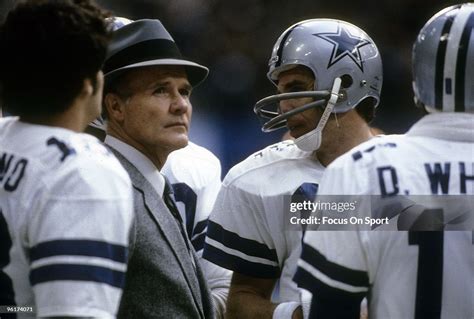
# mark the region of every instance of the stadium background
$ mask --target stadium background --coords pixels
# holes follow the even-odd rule
[[[206,82],[193,92],[193,124],[191,130],[191,140],[212,150],[222,160],[223,174],[232,166],[257,150],[280,139],[284,131],[278,131],[270,134],[260,132],[261,123],[253,113],[253,106],[256,101],[275,92],[275,88],[266,78],[268,60],[274,43],[282,31],[292,24],[304,19],[327,17],[345,20],[362,28],[370,35],[378,46],[383,60],[384,79],[381,102],[373,125],[388,133],[403,133],[420,117],[420,112],[414,108],[410,72],[411,47],[419,30],[427,19],[442,8],[460,2],[454,1],[420,0],[377,0],[355,1],[330,0],[326,1],[316,0],[274,1],[266,0],[243,0],[235,1],[213,0],[95,0],[115,15],[132,19],[147,18],[159,18],[171,33],[184,55],[209,67],[210,75]],[[12,0],[0,0],[0,16],[2,20],[16,1]]]

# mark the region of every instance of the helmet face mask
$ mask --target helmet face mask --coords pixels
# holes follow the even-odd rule
[[[429,112],[474,112],[474,88],[472,84],[474,79],[474,36],[472,32],[474,25],[474,3],[466,3],[449,7],[441,11],[431,18],[420,31],[412,50],[413,80],[413,87],[416,104],[422,106]]]
[[[374,107],[378,104],[382,83],[382,65],[379,51],[370,37],[363,31],[357,27],[344,21],[329,19],[313,19],[300,22],[285,30],[275,43],[269,63],[268,78],[277,86],[280,73],[290,70],[296,66],[304,66],[311,71],[315,79],[314,91],[308,92],[297,92],[314,99],[313,107],[325,106],[330,98],[337,78],[341,79],[340,89],[337,93],[338,98],[331,113],[343,113],[355,108],[361,101],[367,98],[373,99]],[[288,115],[280,115],[278,111],[265,109],[271,105],[267,101],[280,101],[289,97],[276,94],[272,99],[259,101],[253,110],[259,115],[268,118],[278,116],[277,120],[271,120],[263,125],[263,131],[270,131],[277,128],[284,127],[286,119],[290,116],[303,112],[312,106],[307,105],[297,108]]]
[[[260,100],[256,104],[254,108],[254,112],[261,117],[269,120],[263,124],[262,131],[267,132],[271,132],[281,128],[286,127],[286,122],[288,118],[296,114],[304,112],[309,109],[316,107],[324,107],[329,99],[331,92],[329,91],[302,91],[300,92],[284,93],[270,96]],[[312,98],[314,101],[284,113],[279,110],[279,103],[285,100],[296,99],[298,98]]]

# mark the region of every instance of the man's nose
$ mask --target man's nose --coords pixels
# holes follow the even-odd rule
[[[283,100],[279,102],[279,109],[280,113],[285,113],[295,108],[295,100],[293,99],[289,99],[287,100]]]
[[[189,99],[185,96],[178,92],[174,93],[176,94],[173,94],[171,106],[171,112],[177,114],[182,114],[187,112],[190,105]]]

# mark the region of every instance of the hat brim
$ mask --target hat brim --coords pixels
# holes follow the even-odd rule
[[[209,72],[208,68],[197,63],[185,60],[177,59],[156,59],[132,64],[116,69],[104,75],[106,83],[111,81],[124,72],[131,69],[144,67],[164,65],[171,66],[184,66],[190,84],[194,87],[198,85],[207,78]]]

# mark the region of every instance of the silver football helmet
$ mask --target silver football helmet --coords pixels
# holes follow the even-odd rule
[[[355,108],[361,101],[369,98],[374,106],[378,106],[382,84],[382,64],[380,54],[373,40],[361,29],[349,23],[340,20],[328,19],[312,19],[297,23],[285,30],[275,43],[269,65],[268,77],[276,86],[278,81],[278,75],[299,65],[303,65],[311,70],[315,78],[314,91],[288,93],[271,96],[261,100],[255,105],[253,112],[269,121],[263,124],[262,131],[267,132],[286,126],[287,118],[313,107],[325,107],[323,116],[314,130],[303,135],[295,140],[296,144],[303,150],[312,151],[319,148],[321,141],[321,133],[331,113],[343,113]],[[282,114],[278,106],[279,102],[286,99],[300,98],[311,97],[315,101]]]
[[[429,112],[474,112],[474,31],[474,3],[466,3],[449,7],[439,12],[430,19],[421,30],[413,47],[412,57],[413,73],[413,87],[416,104],[423,106]]]

